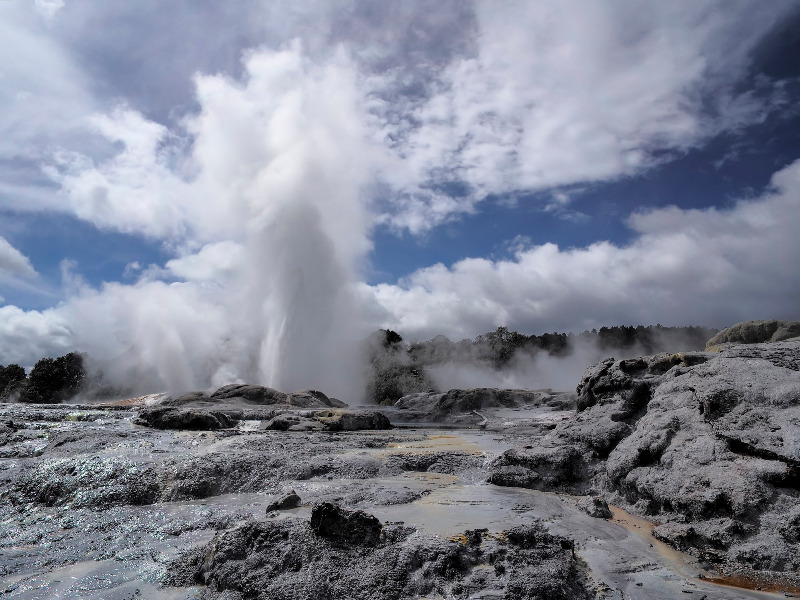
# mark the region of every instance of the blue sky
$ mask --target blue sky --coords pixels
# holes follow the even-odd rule
[[[39,356],[76,349],[129,362],[128,369],[176,386],[233,380],[306,381],[309,372],[324,372],[339,341],[384,326],[423,340],[439,333],[461,339],[504,325],[530,334],[622,324],[723,325],[751,318],[799,318],[800,208],[800,1],[705,1],[688,3],[564,2],[259,2],[77,2],[66,0],[0,2],[0,33],[6,41],[0,71],[0,361],[31,364]]]

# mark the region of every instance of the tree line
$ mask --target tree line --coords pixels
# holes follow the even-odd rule
[[[592,347],[604,352],[637,352],[644,356],[666,351],[670,352],[704,350],[706,341],[717,333],[717,329],[697,326],[667,327],[658,324],[653,326],[615,326],[589,330],[579,333],[549,333],[527,335],[501,327],[471,339],[454,342],[443,336],[437,336],[428,341],[404,344],[402,336],[392,330],[378,330],[365,341],[369,367],[367,372],[366,397],[381,402],[391,403],[406,394],[431,390],[435,385],[425,371],[425,367],[449,362],[464,363],[483,363],[499,370],[509,367],[515,357],[526,356],[531,357],[541,352],[554,356],[566,356],[579,347]]]
[[[38,361],[27,376],[24,368],[16,364],[6,366],[0,365],[0,401],[7,402],[48,403],[58,403],[71,399],[79,393],[86,383],[86,373],[84,355],[74,352],[55,358],[43,358]]]

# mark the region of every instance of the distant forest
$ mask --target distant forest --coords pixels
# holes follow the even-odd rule
[[[659,324],[654,326],[617,326],[588,330],[579,334],[567,333],[546,333],[539,335],[527,335],[501,327],[477,337],[454,342],[443,336],[437,336],[429,341],[404,344],[400,334],[390,330],[378,330],[367,339],[369,369],[367,377],[366,397],[382,403],[391,403],[406,394],[434,389],[435,385],[425,372],[425,367],[451,362],[460,363],[480,363],[501,370],[511,365],[515,359],[523,356],[532,357],[541,352],[554,356],[569,356],[575,349],[590,347],[612,354],[616,351],[631,352],[647,355],[665,351],[673,352],[703,350],[707,341],[717,333],[717,329],[696,326],[676,327],[664,327]]]

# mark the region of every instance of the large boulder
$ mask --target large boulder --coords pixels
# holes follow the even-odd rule
[[[133,423],[159,429],[194,430],[214,430],[232,427],[236,422],[223,412],[191,408],[182,408],[171,406],[161,406],[157,405],[143,408]]]
[[[380,412],[372,411],[290,411],[282,412],[261,423],[260,430],[299,431],[338,431],[381,430],[391,429],[392,425],[387,417]]]
[[[328,502],[313,506],[310,524],[313,531],[319,536],[350,545],[375,545],[379,541],[383,525],[379,520],[374,516],[359,510],[352,511]]]

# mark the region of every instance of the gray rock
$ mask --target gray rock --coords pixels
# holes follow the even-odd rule
[[[237,384],[231,384],[222,387],[215,391],[210,397],[213,400],[222,400],[241,399],[251,403],[262,405],[268,405],[282,403],[286,403],[288,395],[272,388],[257,385]]]
[[[518,600],[581,600],[596,597],[573,554],[573,541],[549,534],[538,522],[506,531],[501,540],[469,530],[458,540],[447,540],[396,524],[387,525],[380,540],[365,545],[318,535],[301,520],[288,519],[274,522],[251,522],[219,534],[211,543],[174,561],[169,570],[171,585],[185,585],[200,582],[207,586],[203,598],[210,600],[237,598],[323,598],[333,600],[397,600],[426,597],[445,597],[457,600],[479,597],[500,597]]]
[[[559,445],[553,447],[519,448],[508,450],[493,462],[489,482],[498,485],[520,487],[543,490],[556,490],[579,494],[583,490],[587,477],[585,461],[579,448],[571,445]]]
[[[319,536],[351,545],[374,545],[378,543],[383,526],[377,518],[360,510],[353,511],[344,509],[337,505],[328,502],[313,506],[310,524],[312,530]]]
[[[287,510],[297,508],[301,503],[301,498],[293,489],[289,493],[282,496],[278,499],[267,506],[266,510],[267,514],[273,511]]]
[[[311,411],[291,412],[287,411],[279,414],[261,424],[260,430],[299,431],[341,431],[380,430],[391,429],[392,425],[387,417],[380,412],[372,411],[365,412],[357,411]]]
[[[339,411],[326,416],[319,414],[316,418],[324,424],[326,430],[331,431],[383,430],[391,429],[392,425],[387,417],[381,413],[376,411],[362,412],[343,412]]]
[[[599,496],[587,496],[582,498],[577,502],[577,506],[583,510],[592,517],[606,519],[611,519],[613,515],[606,500]]]
[[[452,389],[445,393],[423,392],[407,395],[394,402],[394,408],[402,412],[402,420],[412,422],[443,422],[454,424],[475,426],[485,421],[485,417],[475,412],[483,409],[494,408],[547,407],[564,410],[575,407],[575,395],[571,393],[561,393],[550,390],[530,390],[483,388]]]
[[[143,408],[133,423],[159,429],[198,430],[214,430],[232,427],[236,422],[223,412],[206,410],[194,408],[180,408],[172,406],[154,406]]]
[[[311,416],[296,413],[286,412],[277,415],[270,419],[261,423],[259,429],[263,431],[293,431],[297,432],[308,431],[322,431],[324,427],[323,423]]]
[[[719,352],[664,355],[619,361],[610,358],[588,369],[578,387],[578,412],[574,419],[562,422],[533,448],[509,450],[491,465],[491,483],[577,493],[592,487],[631,511],[663,523],[655,531],[661,539],[731,571],[766,570],[787,573],[800,569],[797,535],[798,514],[795,510],[800,496],[800,341],[732,346]]]

